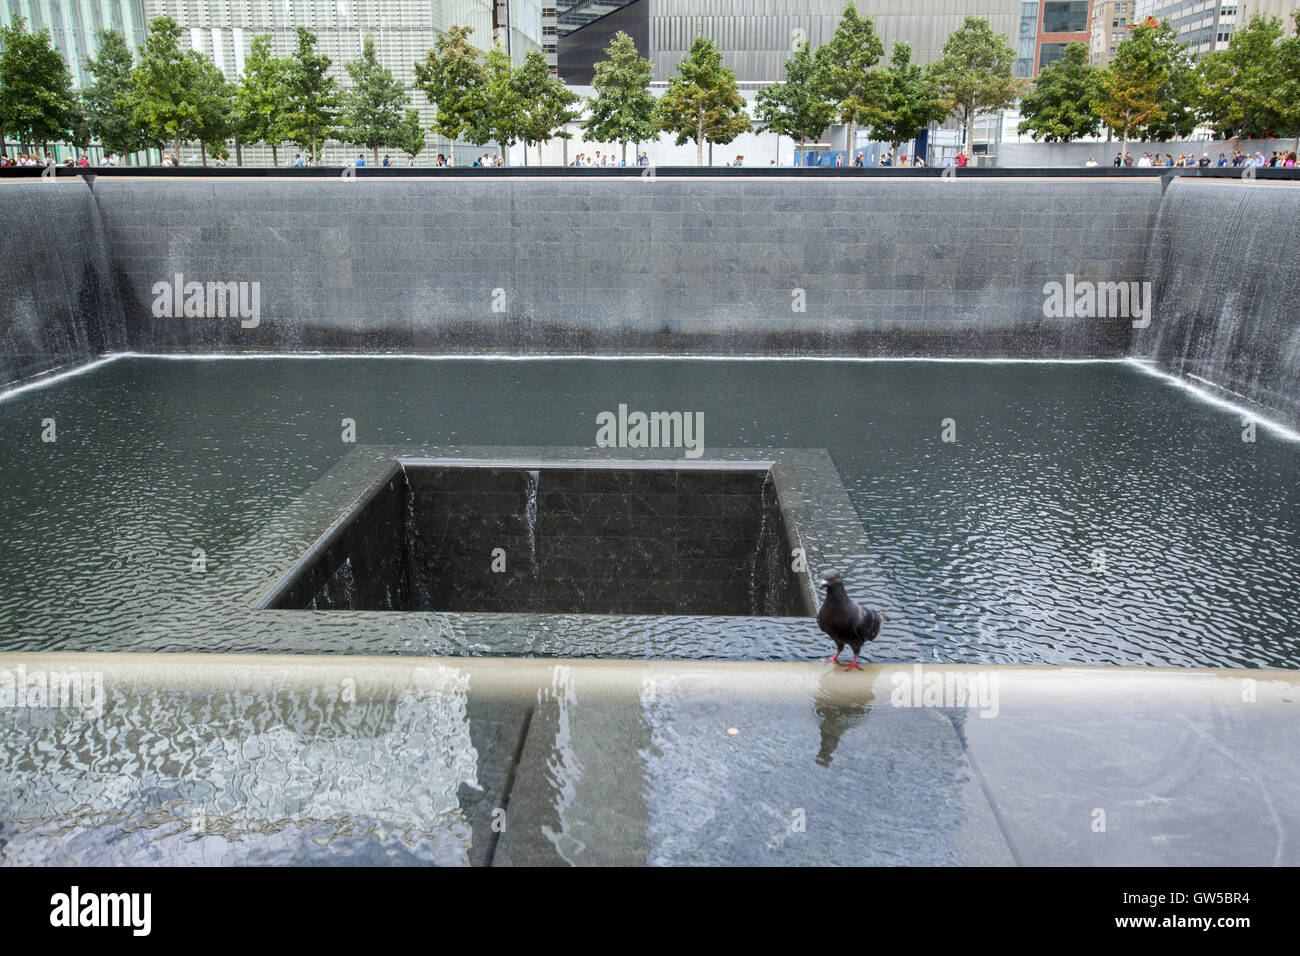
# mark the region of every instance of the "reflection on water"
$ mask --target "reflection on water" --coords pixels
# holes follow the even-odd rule
[[[0,442],[6,456],[0,487],[0,648],[313,651],[459,655],[486,653],[813,660],[827,648],[815,626],[644,623],[617,633],[571,617],[517,642],[496,622],[369,631],[342,617],[309,634],[290,620],[239,633],[227,626],[252,577],[274,573],[255,541],[271,521],[352,448],[339,439],[340,416],[356,418],[370,443],[594,446],[595,414],[626,397],[641,407],[685,408],[705,413],[716,446],[828,448],[857,511],[860,549],[840,566],[855,599],[882,607],[894,622],[871,647],[872,659],[901,661],[1293,667],[1300,663],[1300,482],[1300,447],[1261,429],[1255,443],[1242,443],[1239,418],[1124,365],[797,362],[362,360],[114,361],[80,376],[0,402]],[[854,589],[878,571],[886,577],[888,594]],[[35,422],[58,420],[58,442],[42,443]],[[940,422],[956,419],[957,442],[942,442]],[[192,551],[203,548],[207,571],[192,572]]]
[[[204,697],[142,689],[113,689],[103,714],[95,719],[72,710],[8,710],[0,727],[0,793],[5,794],[0,825],[0,862],[9,865],[44,863],[132,865],[155,862],[205,864],[325,862],[355,864],[417,863],[467,864],[471,834],[457,798],[461,784],[476,785],[476,753],[469,736],[466,675],[438,666],[423,673],[422,690],[356,699],[343,690],[283,690],[271,695],[233,690]]]

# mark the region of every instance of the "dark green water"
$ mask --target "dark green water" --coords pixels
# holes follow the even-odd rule
[[[875,659],[967,662],[1283,666],[1300,664],[1300,445],[1261,428],[1254,443],[1242,442],[1241,418],[1125,364],[1005,364],[926,362],[583,360],[122,360],[0,402],[0,445],[4,450],[0,526],[0,649],[225,650],[224,623],[247,589],[247,541],[353,447],[340,440],[340,419],[355,418],[359,443],[595,446],[597,413],[618,408],[703,412],[707,447],[824,447],[830,451],[862,521],[862,561],[879,564],[891,584],[887,595],[854,590],[855,567],[839,567],[855,599],[884,608],[907,629],[887,627],[869,655]],[[720,639],[717,629],[678,630],[665,645],[569,642],[565,652],[614,656],[814,658],[827,651],[815,628],[785,629],[742,646]],[[463,649],[415,639],[398,646],[352,645],[343,630],[328,649],[375,653],[492,653],[490,636]],[[207,552],[208,573],[190,573],[194,548]],[[42,419],[56,421],[57,442],[41,442]],[[941,441],[942,421],[955,419],[956,442]],[[257,649],[304,650],[271,637]],[[184,633],[168,639],[169,621],[187,621]]]

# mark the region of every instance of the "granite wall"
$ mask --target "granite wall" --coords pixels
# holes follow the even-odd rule
[[[570,179],[535,180],[401,179],[223,181],[100,179],[96,184],[133,349],[144,351],[250,351],[581,352],[1115,356],[1128,353],[1131,331],[1126,323],[1043,318],[1043,284],[1072,273],[1080,280],[1136,281],[1160,199],[1158,181],[914,180],[687,180],[662,177],[655,181]],[[258,282],[260,314],[255,326],[236,317],[155,316],[158,283],[174,283]]]

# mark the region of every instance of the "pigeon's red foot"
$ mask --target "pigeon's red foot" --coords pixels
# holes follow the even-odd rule
[[[840,664],[839,660],[837,655],[831,658],[823,659],[823,663],[829,663]]]
[[[846,665],[846,670],[857,669],[861,671],[862,669],[856,658],[853,661]]]

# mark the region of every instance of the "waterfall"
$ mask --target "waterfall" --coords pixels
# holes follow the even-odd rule
[[[1295,303],[1300,300],[1300,271],[1296,266],[1296,250],[1300,241],[1300,186],[1280,183],[1194,180],[1173,182],[1162,201],[1144,269],[1155,298],[1150,327],[1136,331],[1133,354],[1177,373],[1196,376],[1277,411],[1292,425],[1300,423],[1300,324],[1295,317]]]
[[[539,571],[536,548],[537,512],[537,498],[540,474],[538,470],[530,470],[526,472],[525,485],[526,500],[525,515],[527,521],[530,553],[530,565],[533,577],[537,578]]]

